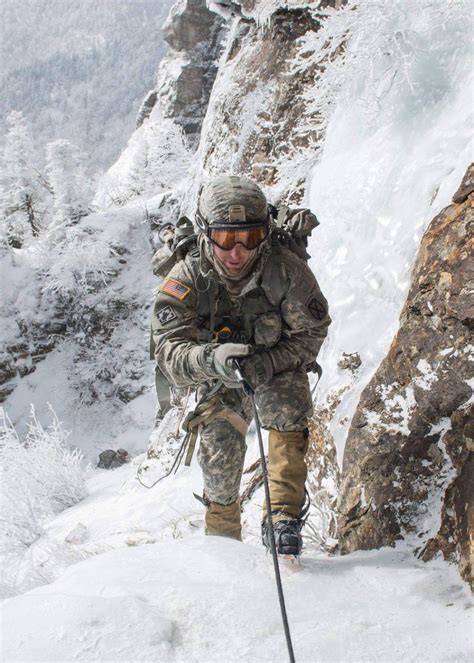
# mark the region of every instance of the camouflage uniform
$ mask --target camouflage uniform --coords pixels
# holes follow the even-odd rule
[[[273,431],[300,432],[306,429],[312,406],[307,369],[316,357],[330,325],[326,302],[313,274],[305,262],[274,240],[253,268],[252,277],[238,295],[230,293],[198,247],[175,265],[163,283],[155,301],[152,323],[156,362],[166,378],[177,387],[198,386],[202,395],[213,386],[202,366],[202,353],[211,353],[221,339],[217,332],[225,328],[228,341],[249,344],[256,353],[265,352],[270,356],[274,374],[269,382],[258,387],[255,396],[262,426]],[[244,435],[225,419],[212,419],[201,431],[198,459],[203,472],[205,498],[216,505],[237,504],[246,447]],[[297,514],[303,505],[306,468],[304,464],[305,442],[300,452],[299,468],[291,468],[284,451],[269,448],[269,477],[273,509]],[[223,408],[236,412],[249,421],[251,417],[249,400],[240,389],[230,389],[223,386],[217,395]]]

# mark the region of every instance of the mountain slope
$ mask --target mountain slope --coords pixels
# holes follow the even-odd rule
[[[80,522],[88,528],[81,542],[63,544],[70,549],[91,550],[102,545],[103,553],[67,569],[56,582],[3,602],[5,661],[139,661],[159,661],[188,663],[286,660],[287,655],[271,560],[257,540],[243,544],[227,539],[203,536],[200,506],[192,499],[191,489],[198,479],[197,471],[181,469],[177,475],[148,492],[134,480],[136,464],[112,472],[98,472],[90,484],[91,498],[62,514],[50,524],[49,531],[59,539]],[[427,564],[414,560],[409,551],[385,549],[340,558],[308,553],[300,566],[282,563],[282,576],[296,659],[299,663],[329,663],[353,661],[424,661],[432,663],[450,660],[468,663],[471,645],[469,593],[454,569],[439,561]]]
[[[23,0],[21,4],[12,0],[3,0],[0,11],[2,22],[1,56],[2,94],[0,127],[4,129],[4,118],[12,110],[22,111],[31,125],[39,149],[53,139],[65,138],[73,142],[90,155],[90,172],[108,168],[118,156],[122,147],[135,125],[135,118],[144,94],[154,86],[157,66],[166,48],[160,30],[173,0],[152,3],[144,0],[98,3],[88,0],[66,4],[60,0]]]

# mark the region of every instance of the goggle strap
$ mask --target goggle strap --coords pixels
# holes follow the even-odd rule
[[[268,225],[266,221],[264,222],[260,222],[240,224],[213,224],[207,226],[208,233],[214,230],[234,230],[243,231],[258,228],[264,228]]]
[[[209,225],[202,215],[200,214],[199,210],[197,210],[196,215],[196,224],[200,230],[208,234],[209,226]]]

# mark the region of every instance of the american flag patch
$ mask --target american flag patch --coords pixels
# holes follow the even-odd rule
[[[191,291],[191,288],[187,286],[172,278],[167,278],[160,288],[160,291],[180,300],[184,300],[188,296]]]

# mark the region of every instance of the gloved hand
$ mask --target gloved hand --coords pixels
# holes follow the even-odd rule
[[[250,346],[244,344],[232,343],[225,343],[216,347],[212,353],[212,369],[217,377],[222,378],[226,386],[235,387],[240,386],[235,374],[235,368],[234,359],[240,360],[243,357],[247,357],[251,350]]]
[[[270,355],[265,352],[261,352],[252,355],[251,357],[240,360],[239,363],[243,375],[253,389],[269,382],[273,376],[274,372],[273,364]]]

